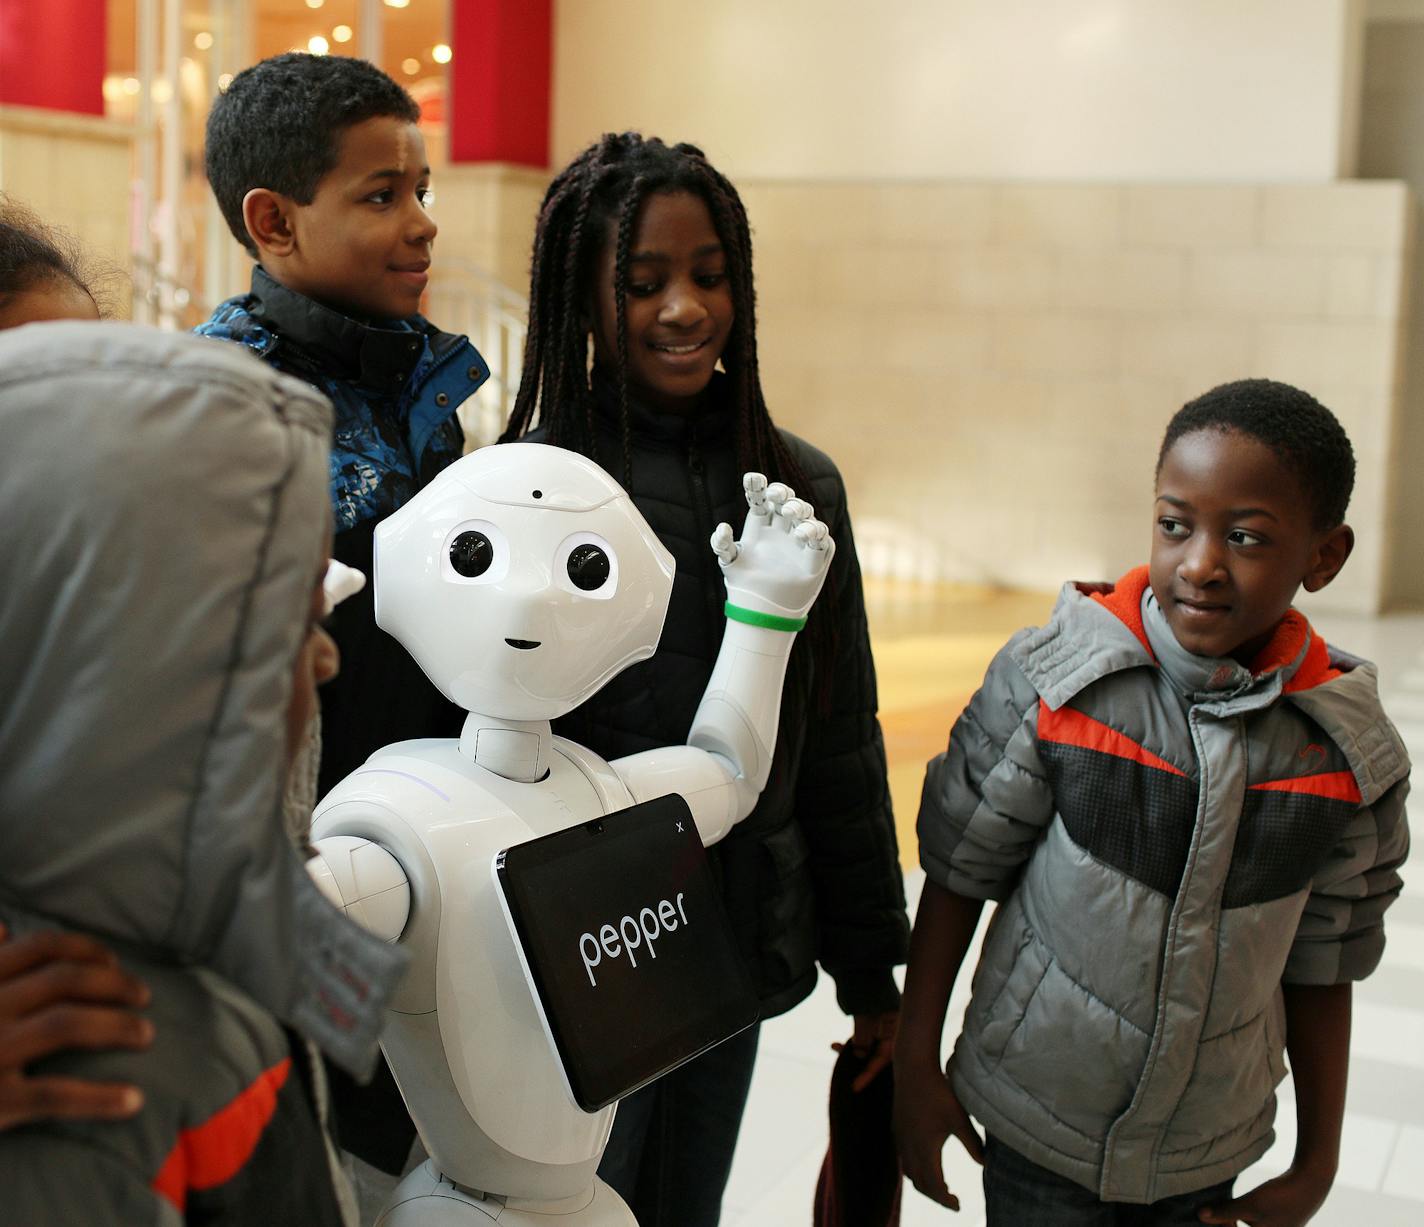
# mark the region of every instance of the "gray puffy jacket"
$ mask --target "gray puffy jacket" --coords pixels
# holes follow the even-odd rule
[[[1232,1178],[1266,1152],[1273,1138],[1276,1086],[1285,1075],[1282,984],[1329,985],[1365,977],[1383,951],[1382,915],[1401,887],[1397,869],[1409,847],[1404,811],[1409,765],[1402,742],[1379,706],[1374,666],[1327,650],[1301,614],[1289,612],[1253,673],[1231,662],[1192,657],[1177,645],[1152,599],[1144,568],[1096,591],[1067,585],[1048,626],[1018,633],[992,662],[983,686],[953,728],[948,750],[930,764],[919,820],[922,861],[931,879],[962,896],[1000,900],[989,929],[954,1062],[955,1092],[987,1129],[1034,1161],[1115,1201],[1150,1202]]]
[[[53,1121],[0,1132],[0,1222],[18,1227],[54,1224],[305,1223],[338,1221],[324,1142],[303,1077],[309,1063],[289,1027],[357,1070],[369,1062],[404,956],[357,928],[318,893],[283,828],[280,811],[285,716],[330,522],[325,481],[331,415],[323,397],[230,346],[119,324],[43,324],[0,334],[0,512],[7,536],[0,571],[0,919],[15,933],[53,927],[93,933],[151,988],[155,1041],[147,1051],[79,1052],[49,1058],[45,1072],[137,1083],[146,1095],[142,1112],[126,1122]]]

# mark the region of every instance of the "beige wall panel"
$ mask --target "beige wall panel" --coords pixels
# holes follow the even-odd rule
[[[547,173],[502,164],[451,165],[441,170],[435,182],[435,216],[440,228],[436,241],[434,266],[438,277],[441,260],[480,267],[523,295],[529,289],[529,258],[539,206],[550,177]]]
[[[1139,0],[908,0],[871,7],[862,0],[726,0],[700,5],[633,0],[558,0],[555,18],[553,152],[560,163],[605,131],[629,129],[698,143],[733,178],[1170,181],[1326,181],[1341,173],[1357,91],[1353,71],[1361,15],[1356,0],[1195,0],[1188,3],[1145,3]]]
[[[902,308],[931,305],[939,299],[939,282],[935,248],[928,247],[896,247],[826,244],[819,249],[813,276],[813,292],[819,301],[860,304],[866,307]]]
[[[924,184],[887,184],[879,191],[875,204],[877,235],[885,242],[917,242],[973,244],[988,242],[993,212],[993,188],[988,184],[965,183],[928,183]]]
[[[129,315],[131,298],[130,193],[134,131],[109,121],[28,108],[2,106],[0,110],[0,189],[38,214],[43,221],[68,231],[80,242],[98,278],[101,296],[111,314],[123,319]]]
[[[1122,189],[1116,185],[1064,184],[1006,185],[999,190],[994,223],[994,237],[1001,243],[1009,244],[1104,248],[1116,246],[1121,240],[1124,205]]]
[[[1249,186],[1172,184],[1168,185],[1132,185],[1125,190],[1125,240],[1133,244],[1178,246],[1200,244],[1208,246],[1247,245],[1255,239],[1259,198],[1257,189]]]
[[[1265,244],[1335,249],[1399,250],[1404,238],[1404,215],[1411,198],[1404,183],[1358,181],[1317,185],[1275,185],[1262,189],[1261,238]]]
[[[800,221],[854,199],[885,211],[898,190],[911,217],[925,200],[926,185],[752,184],[745,192],[762,259],[761,359],[775,416],[837,458],[861,519],[870,519],[868,572],[1054,588],[1065,576],[1111,576],[1145,558],[1150,533],[1152,472],[1164,425],[1184,401],[1226,380],[1266,374],[1305,386],[1340,414],[1360,453],[1359,552],[1346,583],[1313,597],[1311,607],[1369,611],[1384,601],[1393,528],[1383,508],[1397,462],[1386,443],[1396,426],[1405,212],[1399,185],[1348,185],[1279,196],[1268,227],[1263,203],[1274,187],[1130,185],[980,185],[970,196],[978,242],[961,231],[935,247],[862,235],[860,218],[820,228],[812,239]],[[1296,207],[1329,225],[1340,246],[1295,243]],[[927,305],[921,259],[933,268],[939,303]],[[1209,224],[1186,224],[1199,209]]]
[[[958,246],[940,249],[935,255],[935,277],[941,303],[952,308],[971,311],[999,309],[1047,308],[1053,305],[1058,296],[1059,265],[1054,253],[1050,249],[1004,245],[1000,246]]]
[[[1329,258],[1326,293],[1326,316],[1334,318],[1397,319],[1400,312],[1406,261],[1402,252],[1382,256],[1362,255],[1340,255]]]
[[[1200,250],[1192,252],[1186,304],[1193,311],[1211,315],[1269,315],[1318,317],[1325,313],[1330,256],[1313,251],[1285,251],[1230,247],[1216,250]]]
[[[996,369],[1013,373],[1035,373],[1047,376],[1105,374],[1118,370],[1120,330],[1116,322],[1108,317],[1074,313],[1062,315],[1000,315],[995,326],[994,362]]]
[[[1399,353],[1397,331],[1394,321],[1292,321],[1272,319],[1259,323],[1253,364],[1259,375],[1295,383],[1308,389],[1331,383],[1355,383],[1370,388],[1389,389],[1395,385]]]
[[[1067,309],[1093,311],[1136,311],[1148,314],[1179,309],[1183,306],[1188,256],[1179,250],[1149,248],[1107,251],[1072,249],[1064,251],[1059,258],[1058,306]]]

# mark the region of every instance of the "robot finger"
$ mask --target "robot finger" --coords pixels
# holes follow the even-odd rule
[[[774,519],[778,516],[784,503],[794,497],[794,490],[780,482],[772,482],[765,491],[766,509]]]
[[[813,518],[808,518],[797,524],[794,530],[794,535],[808,550],[819,552],[826,549],[829,541],[829,531],[825,524]]]
[[[766,478],[763,474],[755,472],[744,473],[743,484],[749,508],[754,513],[760,515],[768,514],[765,496],[768,484]]]
[[[733,531],[728,523],[723,522],[718,525],[711,536],[710,541],[713,550],[717,556],[720,564],[726,566],[732,563],[738,557],[739,547],[733,536]]]
[[[789,498],[782,507],[780,514],[785,526],[788,530],[794,530],[796,526],[814,518],[813,508],[807,501],[795,498]]]

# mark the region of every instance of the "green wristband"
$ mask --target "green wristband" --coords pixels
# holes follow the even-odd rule
[[[751,610],[735,605],[730,600],[724,604],[724,612],[728,619],[751,625],[784,632],[796,633],[806,626],[806,618],[788,618],[773,614]]]

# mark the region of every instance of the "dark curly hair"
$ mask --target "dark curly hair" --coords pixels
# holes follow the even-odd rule
[[[391,117],[413,123],[419,121],[419,106],[399,84],[370,62],[348,57],[289,52],[266,59],[238,73],[213,102],[206,125],[205,172],[232,235],[255,257],[258,251],[243,221],[243,200],[248,192],[259,187],[281,193],[303,204],[311,203],[318,183],[338,162],[340,137],[347,128],[372,118]]]
[[[109,280],[108,270],[94,270],[77,240],[65,232],[42,222],[35,213],[0,192],[0,306],[15,295],[57,280],[67,280],[90,297],[101,315],[108,313],[97,283]]]
[[[1181,437],[1201,430],[1232,431],[1257,440],[1273,451],[1295,475],[1311,506],[1313,527],[1325,531],[1343,523],[1355,479],[1355,458],[1349,438],[1335,415],[1308,393],[1284,383],[1266,379],[1247,379],[1220,385],[1184,405],[1172,418],[1166,430],[1157,461],[1158,474],[1168,452]]]

